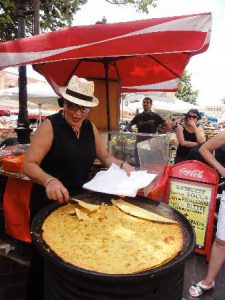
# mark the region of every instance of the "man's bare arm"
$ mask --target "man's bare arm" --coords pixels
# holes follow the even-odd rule
[[[127,126],[128,131],[133,132],[132,125],[130,122]]]
[[[165,121],[162,125],[162,129],[161,133],[166,133],[170,131],[171,129],[171,124],[170,126],[169,122]]]

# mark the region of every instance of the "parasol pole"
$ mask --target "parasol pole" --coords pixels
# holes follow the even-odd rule
[[[33,34],[35,35],[39,35],[40,27],[40,0],[32,0],[32,4],[34,12],[34,22],[33,26],[34,26],[33,30]]]
[[[109,131],[111,130],[110,113],[110,103],[109,86],[109,61],[107,60],[104,61],[105,78],[105,86],[106,96],[107,112],[107,130]],[[111,134],[108,134],[108,139],[110,142],[111,138]]]
[[[106,59],[104,63],[105,73],[105,90],[106,100],[107,118],[107,126],[108,132],[111,130],[110,117],[110,107],[109,90],[109,63]],[[109,151],[111,154],[111,135],[112,134],[108,133],[108,146]]]
[[[19,69],[19,76],[18,80],[19,90],[19,112],[18,116],[17,127],[15,131],[17,134],[19,143],[24,144],[31,142],[30,141],[30,133],[28,117],[27,104],[27,81],[26,66],[20,66]],[[18,38],[22,38],[25,37],[25,18],[26,10],[25,6],[26,4],[26,0],[16,0],[17,13],[18,17]]]

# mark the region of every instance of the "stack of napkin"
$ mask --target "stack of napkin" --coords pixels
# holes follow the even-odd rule
[[[126,172],[115,164],[113,163],[109,169],[105,171],[101,171],[97,173],[95,177],[90,181],[84,184],[83,187],[90,190],[98,192],[123,196],[135,197],[137,193],[138,189],[143,188],[149,185],[156,176],[156,174],[148,174],[147,171],[132,171],[129,177]]]

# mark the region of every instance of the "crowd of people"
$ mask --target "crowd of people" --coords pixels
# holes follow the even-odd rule
[[[209,120],[201,113],[200,112],[200,116],[201,118],[199,122],[198,120],[198,125],[202,125],[205,130],[209,129],[221,131],[225,130],[225,121],[222,120],[218,121],[213,121]],[[177,125],[186,123],[185,122],[185,115],[179,116],[181,115],[175,115],[170,118],[170,122],[172,127],[172,131],[175,131],[177,126]]]

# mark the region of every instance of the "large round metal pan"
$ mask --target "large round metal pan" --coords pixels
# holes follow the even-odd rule
[[[183,249],[179,255],[171,261],[160,267],[151,270],[136,274],[118,275],[104,274],[86,270],[75,266],[65,262],[52,251],[46,244],[42,238],[42,225],[47,216],[56,209],[63,205],[57,203],[47,207],[38,213],[34,219],[32,224],[31,231],[32,238],[36,246],[43,256],[48,260],[62,268],[67,269],[76,273],[78,272],[80,276],[91,277],[100,277],[106,280],[118,279],[123,280],[130,279],[134,277],[156,276],[158,272],[161,274],[170,268],[183,263],[192,252],[195,246],[195,233],[189,221],[180,213],[167,205],[160,202],[152,200],[141,196],[137,196],[134,198],[125,197],[124,200],[150,211],[154,212],[162,216],[178,221],[181,226],[183,232],[184,242]],[[100,204],[103,202],[110,204],[110,200],[119,198],[117,196],[99,193],[90,192],[86,192],[82,194],[76,195],[75,198],[85,201],[89,203]]]

